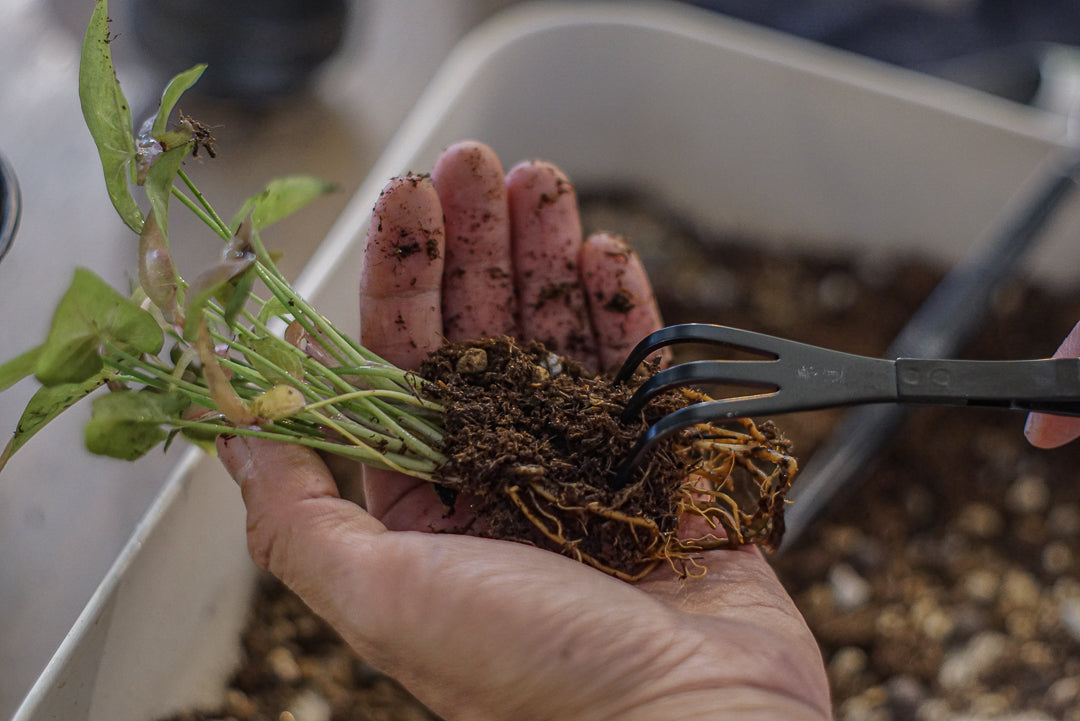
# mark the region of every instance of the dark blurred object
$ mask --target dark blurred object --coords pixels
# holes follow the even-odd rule
[[[3,156],[0,156],[0,261],[10,248],[17,230],[19,221],[21,208],[19,186],[13,169]]]
[[[334,53],[341,43],[349,13],[348,0],[134,0],[133,5],[134,30],[148,54],[168,74],[175,74],[197,63],[206,63],[209,67],[195,90],[206,96],[225,98],[246,104],[261,105],[300,90],[318,67]]]
[[[687,0],[691,4],[848,51],[955,81],[1023,103],[1031,102],[1040,86],[1043,51],[1045,44],[1080,45],[1080,3],[1075,0],[960,0],[931,7],[926,3],[895,0],[802,0],[796,4],[785,0]]]

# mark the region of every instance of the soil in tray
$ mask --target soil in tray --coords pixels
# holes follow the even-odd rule
[[[1023,414],[963,409],[915,409],[891,446],[883,451],[861,485],[836,502],[794,548],[771,560],[820,642],[829,673],[838,719],[948,719],[962,715],[995,718],[1028,710],[1028,719],[1080,719],[1080,442],[1052,452],[1030,448],[1022,438]],[[731,325],[861,354],[879,355],[944,272],[908,257],[877,255],[857,258],[765,249],[748,239],[709,236],[641,198],[607,191],[600,195],[581,193],[586,228],[614,230],[630,237],[647,264],[666,322],[704,321]],[[278,719],[289,710],[298,721],[435,719],[402,689],[354,657],[327,627],[274,580],[261,583],[244,643],[246,662],[236,673],[225,709],[181,715],[176,719]],[[1080,316],[1080,291],[1059,296],[1017,280],[997,296],[985,327],[965,356],[990,359],[1047,356]],[[840,411],[823,411],[775,418],[804,461],[829,432]]]

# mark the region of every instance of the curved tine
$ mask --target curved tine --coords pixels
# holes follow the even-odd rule
[[[615,480],[616,488],[623,488],[629,483],[632,470],[641,463],[650,449],[669,436],[685,427],[718,419],[730,419],[772,414],[788,410],[788,403],[777,393],[756,396],[718,400],[700,403],[680,409],[669,414],[650,427],[642,436],[617,471]]]
[[[716,344],[764,355],[779,356],[780,349],[791,343],[776,337],[726,326],[700,323],[686,323],[666,327],[652,333],[642,340],[630,353],[614,379],[615,385],[625,382],[644,359],[661,348],[677,343],[692,342]]]
[[[784,377],[784,370],[778,360],[746,360],[742,361],[724,360],[706,360],[683,363],[661,371],[650,378],[639,387],[627,403],[622,414],[622,421],[627,422],[640,412],[649,401],[658,394],[671,389],[700,382],[712,382],[729,383],[778,391],[789,378]],[[749,397],[756,397],[761,394],[754,394]]]

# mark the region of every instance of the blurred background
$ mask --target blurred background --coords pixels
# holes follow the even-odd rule
[[[164,80],[200,60],[211,65],[195,96],[183,101],[182,110],[214,128],[219,160],[189,160],[189,172],[218,207],[233,208],[277,174],[310,173],[336,182],[339,192],[277,228],[268,241],[285,251],[283,270],[294,276],[316,247],[448,52],[466,32],[513,1],[505,0],[111,0],[114,56],[137,124],[153,113]],[[22,202],[20,226],[15,241],[0,263],[0,349],[4,360],[37,343],[47,328],[53,307],[76,266],[86,266],[121,288],[133,270],[135,238],[124,231],[105,196],[97,156],[82,123],[76,88],[79,48],[93,0],[0,0],[0,150],[19,180]],[[179,457],[176,450],[128,464],[88,456],[79,442],[86,409],[77,410],[55,422],[16,456],[0,478],[0,719],[9,717],[64,636]],[[1080,43],[1080,5],[1069,0],[862,0],[805,0],[798,2],[755,0],[702,0],[691,4],[1055,112],[1066,112],[1077,80],[1071,47]],[[217,241],[186,218],[178,218],[173,235],[186,241],[175,248],[182,273],[217,257]],[[35,385],[24,381],[0,396],[0,434],[13,428]]]

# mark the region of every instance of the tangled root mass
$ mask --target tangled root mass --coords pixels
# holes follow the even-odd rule
[[[499,337],[448,345],[432,354],[420,369],[432,392],[446,406],[444,452],[449,460],[438,470],[436,489],[450,511],[463,498],[468,498],[474,520],[462,531],[528,543],[555,550],[628,581],[641,578],[662,563],[671,563],[680,573],[694,573],[696,556],[706,550],[752,544],[775,549],[783,532],[783,504],[797,467],[786,442],[771,423],[757,424],[745,419],[726,426],[703,424],[684,430],[651,453],[626,484],[615,483],[616,470],[647,427],[675,409],[706,399],[694,391],[673,391],[653,400],[634,423],[623,423],[619,417],[637,382],[615,386],[608,377],[591,374],[575,361],[551,353],[541,343]],[[680,518],[696,515],[705,521],[706,533],[692,538],[679,533]]]

